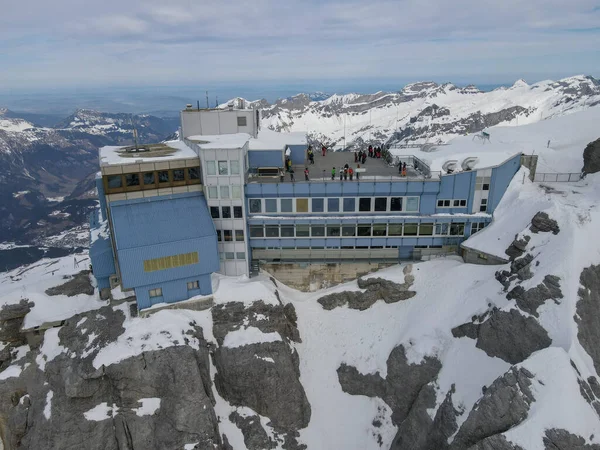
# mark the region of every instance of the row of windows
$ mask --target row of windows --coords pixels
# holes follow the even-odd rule
[[[209,199],[242,199],[242,190],[240,185],[222,185],[220,186],[208,186],[207,189]]]
[[[353,197],[303,198],[287,198],[249,199],[249,210],[251,214],[270,213],[337,213],[344,212],[348,213],[361,212],[419,212],[419,196],[412,197],[361,197],[359,198]]]
[[[244,230],[216,230],[217,234],[217,238],[219,242],[225,241],[226,242],[230,242],[234,241],[234,235],[235,237],[235,241],[240,242],[244,241]]]
[[[336,249],[395,249],[400,248],[396,245],[392,246],[378,246],[380,245],[362,246],[347,245],[341,246],[329,245],[325,247],[319,246],[302,247],[300,246],[280,248],[282,247],[253,247],[252,249],[253,251],[260,250],[291,250],[295,249],[300,250],[313,250]],[[412,248],[419,249],[423,249],[427,248],[434,249],[440,249],[444,247],[441,245],[416,245]]]
[[[103,177],[104,185],[106,193],[115,193],[120,192],[162,188],[174,186],[180,186],[188,184],[200,184],[200,167],[189,167],[185,168],[164,170],[136,173],[109,175]]]
[[[245,260],[245,252],[221,252],[220,255],[220,260],[236,260],[234,259],[241,260]]]
[[[464,236],[465,223],[411,223],[387,224],[355,224],[341,225],[333,224],[329,225],[313,224],[267,225],[250,225],[250,238],[293,238],[326,237],[387,237],[416,236]]]
[[[145,272],[151,272],[195,264],[199,262],[198,252],[191,252],[189,253],[181,254],[146,260],[143,263]]]
[[[218,175],[240,175],[240,165],[238,160],[221,160],[217,161],[211,160],[213,161],[206,161],[207,175],[211,176]]]
[[[211,217],[214,219],[220,219],[218,218],[228,219],[232,218],[232,207],[228,206],[224,206],[220,207],[216,206],[211,206],[210,209]],[[243,218],[242,210],[242,206],[233,206],[233,218],[238,219]]]
[[[151,289],[147,292],[149,292],[149,297],[153,298],[158,297],[162,297],[163,295],[162,288],[157,288]],[[194,290],[198,290],[199,288],[199,282],[200,281],[196,280],[195,281],[187,282],[187,290],[189,291]]]
[[[484,222],[480,222],[478,223],[472,223],[471,226],[471,234],[473,234],[477,232],[482,230],[488,224]]]
[[[461,207],[466,207],[467,205],[467,200],[465,199],[439,199],[441,200],[437,200],[437,207],[440,208]]]

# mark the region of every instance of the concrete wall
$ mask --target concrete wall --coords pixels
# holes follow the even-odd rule
[[[255,137],[257,136],[259,124],[257,117],[256,110],[220,110],[197,109],[193,110],[185,110],[180,113],[182,137],[186,138],[197,135],[215,135],[241,133],[247,133]],[[238,126],[237,117],[246,117],[246,126]]]
[[[461,251],[464,262],[466,263],[482,265],[501,265],[505,264],[509,262],[508,258],[504,259],[497,256],[486,253],[478,250],[463,246],[461,246]]]

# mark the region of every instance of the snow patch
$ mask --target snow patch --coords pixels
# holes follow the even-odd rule
[[[259,329],[255,327],[250,326],[246,328],[241,328],[237,330],[229,332],[225,337],[223,346],[233,348],[258,343],[264,343],[282,341],[281,337],[278,332],[264,333]]]

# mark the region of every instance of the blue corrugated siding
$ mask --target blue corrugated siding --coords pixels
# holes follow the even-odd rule
[[[293,165],[298,165],[303,164],[306,160],[306,155],[307,145],[289,145],[291,152],[291,157]]]
[[[99,289],[111,288],[110,287],[109,277],[98,277],[95,275],[93,276],[96,278],[98,290]]]
[[[252,150],[248,152],[248,162],[250,167],[283,167],[283,150]]]
[[[110,241],[109,239],[103,239],[99,238],[90,246],[89,253],[94,275],[96,278],[109,276],[116,273],[113,254]]]
[[[488,203],[488,212],[493,213],[495,209],[498,205],[515,174],[517,173],[520,167],[520,162],[521,154],[520,154],[513,157],[500,166],[492,170],[492,173]]]
[[[188,299],[197,295],[208,295],[212,294],[212,289],[211,278],[209,274],[206,274],[187,278],[175,280],[158,284],[153,284],[136,287],[135,290],[138,308],[143,309],[159,303],[172,303]],[[149,297],[149,290],[160,287],[163,293],[163,297]],[[200,289],[196,290],[188,291],[187,286],[187,282],[198,281]]]

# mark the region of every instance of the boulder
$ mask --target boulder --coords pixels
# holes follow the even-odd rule
[[[3,305],[0,311],[0,341],[9,345],[4,349],[5,353],[0,352],[0,369],[4,369],[2,363],[9,361],[9,348],[26,344],[26,337],[21,330],[26,314],[30,312],[34,305],[34,303],[22,298],[19,303],[13,304]]]
[[[516,258],[521,256],[525,251],[528,244],[530,240],[530,236],[526,235],[521,239],[515,238],[511,244],[506,250],[505,252],[509,257],[511,261]]]
[[[551,232],[555,235],[559,233],[560,229],[556,221],[550,218],[547,213],[543,212],[538,212],[532,219],[530,229],[530,231],[534,233],[545,232]]]
[[[600,171],[600,138],[589,143],[584,150],[583,156],[584,164],[582,170],[582,172],[584,175],[596,173]]]

